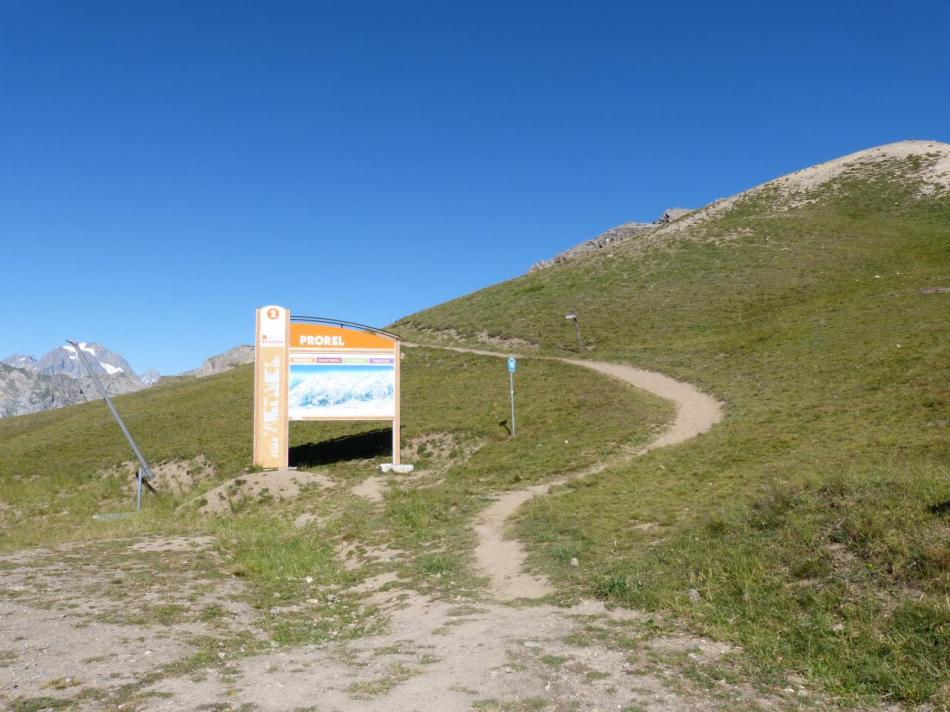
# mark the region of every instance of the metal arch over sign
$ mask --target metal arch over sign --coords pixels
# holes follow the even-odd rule
[[[280,403],[284,441],[282,445],[267,439],[271,423],[258,415],[276,412],[268,399],[273,392],[265,387],[269,373],[265,365],[275,363],[262,338],[260,325],[274,307],[264,307],[258,310],[258,333],[255,380],[255,464],[266,468],[287,466],[287,434],[289,420],[380,420],[393,422],[393,464],[399,464],[400,402],[400,351],[398,338],[371,328],[349,323],[303,317],[297,321],[291,320],[288,310],[283,351],[283,374]],[[283,452],[283,459],[269,459],[272,445]],[[259,449],[259,438],[265,446]]]

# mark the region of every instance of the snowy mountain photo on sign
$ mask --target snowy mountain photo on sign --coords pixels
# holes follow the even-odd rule
[[[289,419],[332,418],[336,417],[357,418],[393,417],[395,402],[395,373],[392,365],[293,364],[290,368],[289,397]]]

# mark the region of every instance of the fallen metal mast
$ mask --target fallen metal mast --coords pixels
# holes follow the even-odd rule
[[[138,474],[139,484],[139,508],[141,486],[143,485],[153,492],[157,493],[154,487],[147,481],[155,476],[150,467],[119,414],[106,390],[84,355],[83,350],[77,342],[67,340],[77,353],[84,367],[91,377],[110,411],[136,456],[140,464],[140,469]]]

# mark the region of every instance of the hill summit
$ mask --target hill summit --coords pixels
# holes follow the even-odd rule
[[[921,197],[950,193],[950,144],[934,141],[906,140],[863,150],[787,174],[727,198],[720,199],[698,210],[669,209],[654,223],[629,222],[612,228],[549,259],[544,259],[532,265],[529,271],[536,271],[567,262],[630,240],[650,244],[679,235],[687,228],[727,212],[740,201],[770,195],[775,211],[788,211],[815,200],[822,187],[841,178],[870,176],[888,166],[900,165],[897,178],[917,181]]]

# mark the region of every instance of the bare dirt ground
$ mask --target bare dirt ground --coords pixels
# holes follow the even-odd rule
[[[335,483],[324,475],[290,468],[249,474],[234,478],[206,492],[202,498],[204,502],[199,509],[204,514],[221,514],[231,511],[233,506],[245,500],[258,500],[263,497],[278,500],[293,499],[299,494],[302,488],[310,486],[331,487]]]
[[[748,685],[729,680],[731,649],[714,641],[659,630],[653,618],[633,611],[607,610],[600,603],[586,602],[567,608],[545,605],[516,606],[491,600],[440,600],[421,595],[391,572],[368,578],[356,590],[386,623],[381,633],[345,642],[274,648],[257,624],[261,614],[242,603],[242,582],[219,572],[222,566],[203,538],[149,539],[110,552],[107,574],[97,564],[107,552],[80,547],[5,558],[0,606],[0,698],[13,710],[201,710],[324,711],[383,710],[387,712],[487,710],[644,710],[801,709],[816,702],[799,687],[767,696]]]
[[[351,544],[336,553],[347,570],[369,572],[345,594],[357,597],[378,623],[377,632],[347,641],[280,647],[269,636],[265,619],[279,614],[279,608],[262,611],[249,606],[243,579],[234,577],[208,537],[157,537],[131,542],[97,542],[0,556],[0,702],[13,710],[248,710],[347,712],[359,710],[462,712],[468,710],[507,712],[589,710],[814,709],[822,704],[797,683],[766,693],[742,681],[729,646],[680,633],[653,617],[633,611],[609,610],[592,601],[565,608],[529,600],[549,592],[550,583],[525,576],[519,569],[522,553],[517,543],[503,538],[507,517],[521,502],[547,489],[531,488],[502,497],[477,522],[479,548],[498,546],[491,555],[478,554],[492,586],[474,599],[421,594],[392,568],[406,553]],[[718,403],[687,385],[630,367],[582,362],[586,366],[675,400],[679,413],[671,428],[646,448],[678,442],[710,428],[721,417]],[[358,487],[359,493],[377,506],[382,483],[372,478]],[[315,592],[321,601],[335,600],[335,593]],[[593,475],[597,467],[576,475]]]

